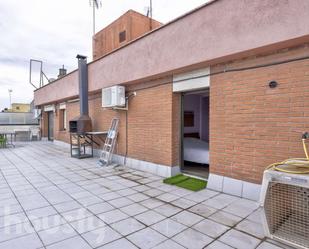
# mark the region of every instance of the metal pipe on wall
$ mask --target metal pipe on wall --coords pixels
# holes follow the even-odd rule
[[[87,56],[77,55],[78,62],[79,84],[79,89],[80,109],[80,115],[87,115],[89,114],[88,97],[88,77],[87,60]]]

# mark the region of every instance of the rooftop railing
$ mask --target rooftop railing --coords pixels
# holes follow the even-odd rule
[[[15,125],[37,125],[39,124],[39,120],[34,117],[34,113],[28,112],[20,113],[4,112],[0,112],[0,126]]]

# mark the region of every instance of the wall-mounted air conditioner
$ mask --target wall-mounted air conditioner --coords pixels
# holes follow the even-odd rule
[[[39,119],[41,116],[41,109],[35,109],[33,110],[34,118],[35,119]]]
[[[288,244],[294,247],[306,249],[309,248],[309,174],[292,174],[280,172],[272,170],[266,170],[264,174],[261,195],[262,217],[263,215],[264,227],[266,236]]]
[[[125,92],[125,87],[123,86],[115,86],[111,87],[102,89],[102,107],[106,108],[115,107],[125,107],[126,103]]]

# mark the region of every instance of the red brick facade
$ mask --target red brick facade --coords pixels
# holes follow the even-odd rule
[[[271,163],[293,157],[304,157],[300,139],[302,132],[309,131],[309,60],[302,60],[283,64],[237,72],[224,73],[210,77],[210,172],[216,174],[256,183],[261,183],[262,173],[265,167]],[[172,78],[170,77],[148,83],[141,83],[128,86],[127,91],[137,91],[137,96],[130,99],[128,112],[122,111],[104,110],[101,106],[101,93],[93,94],[89,96],[89,108],[94,130],[107,130],[113,117],[120,117],[120,126],[117,150],[118,154],[141,160],[169,166],[180,165],[180,157],[181,93],[172,93]],[[216,72],[224,69],[240,68],[296,58],[309,55],[309,46],[303,46],[298,48],[282,50],[269,55],[262,55],[211,67],[211,72]],[[59,104],[55,117],[55,139],[69,142],[68,132],[59,130]],[[79,114],[79,102],[66,102],[67,122]],[[268,83],[273,80],[278,81],[278,86],[273,89],[269,88]],[[46,136],[46,122],[42,122],[44,135]],[[126,130],[126,114],[128,121]],[[128,138],[126,146],[126,135]]]
[[[212,76],[210,86],[210,171],[213,173],[256,183],[261,183],[262,173],[266,166],[274,162],[293,157],[304,157],[301,141],[301,134],[309,129],[309,59],[295,62],[239,72],[228,73]],[[309,46],[281,51],[271,55],[254,57],[225,65],[226,68],[235,68],[244,67],[301,57],[309,55]],[[268,83],[274,80],[278,82],[278,87],[270,89]],[[219,65],[211,68],[212,73],[223,68]]]
[[[130,91],[137,90],[137,96],[130,99],[128,112],[122,111],[107,110],[101,107],[101,94],[97,94],[89,96],[89,114],[92,119],[93,130],[98,131],[104,131],[108,130],[112,118],[116,117],[120,118],[118,143],[116,148],[117,154],[126,155],[126,148],[128,157],[151,162],[170,166],[175,165],[179,165],[177,161],[178,157],[178,145],[174,146],[179,136],[179,121],[177,118],[180,113],[174,108],[178,108],[177,102],[177,98],[172,92],[172,83],[154,87],[148,89],[138,90],[140,84],[135,86],[130,86]],[[59,126],[60,122],[59,117],[59,104],[54,119],[54,139],[69,142],[69,135],[68,131],[60,131]],[[79,102],[69,102],[66,104],[67,118],[67,122],[79,115]],[[47,136],[46,122],[42,122],[43,128],[43,136]],[[163,81],[173,81],[170,79],[164,79]],[[159,80],[154,84],[161,84]],[[126,129],[126,115],[128,120]],[[126,135],[128,137],[126,146]],[[129,132],[126,134],[126,130]]]
[[[162,24],[157,21],[132,10],[131,9],[115,21],[94,35],[93,40],[93,58],[97,59],[128,43],[133,40],[143,35],[148,32],[161,26]],[[120,42],[119,38],[121,32],[123,32],[124,40]]]

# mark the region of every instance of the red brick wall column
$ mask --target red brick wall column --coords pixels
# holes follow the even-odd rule
[[[272,163],[293,157],[304,157],[301,141],[301,133],[309,130],[309,60],[295,62],[240,72],[227,73],[211,76],[210,97],[210,171],[213,173],[238,179],[257,183],[261,183],[262,174],[266,166]],[[230,63],[228,68],[249,66],[309,55],[309,48],[305,46],[300,48],[281,51],[267,56],[260,56]],[[269,88],[268,83],[273,80],[277,81],[279,85],[273,89]],[[222,69],[222,64],[211,68],[212,73]]]

